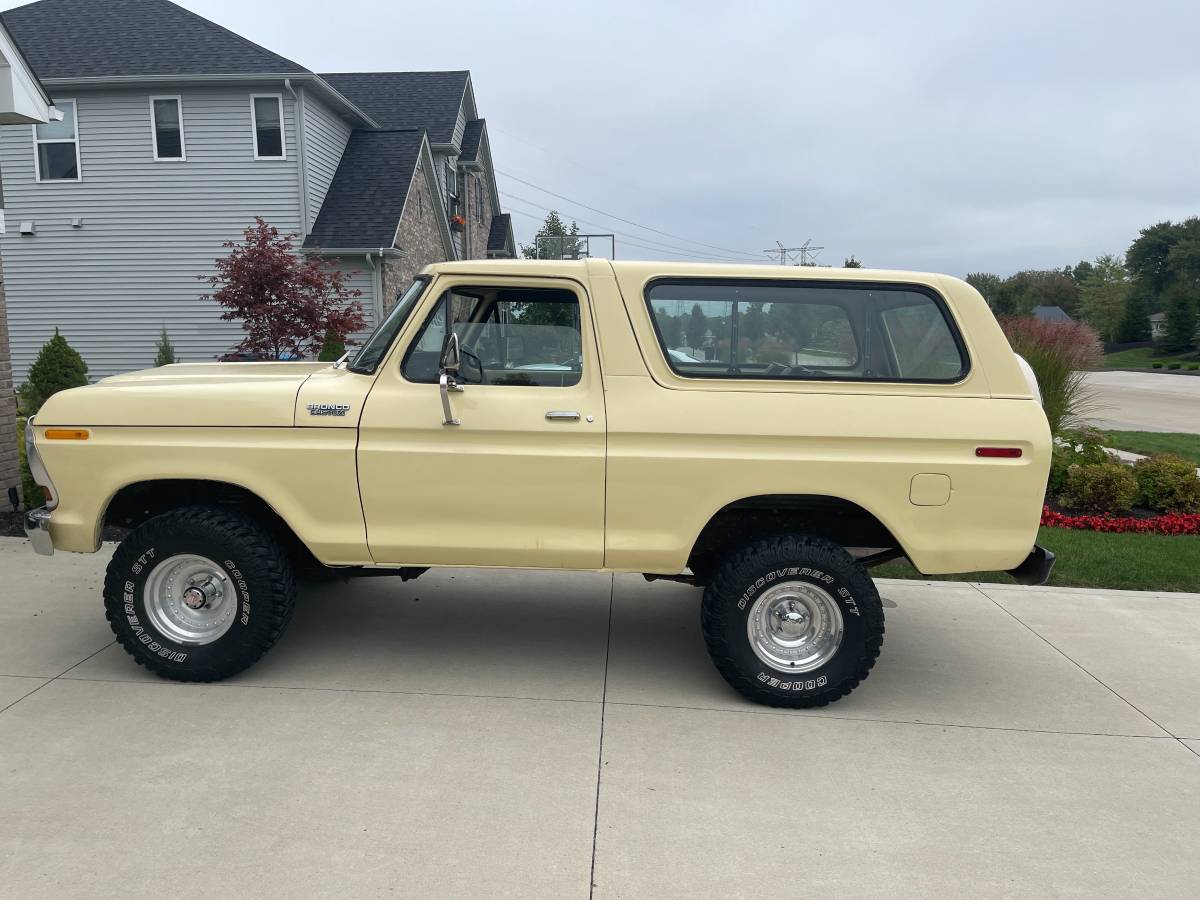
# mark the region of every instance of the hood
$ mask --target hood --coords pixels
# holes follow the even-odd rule
[[[48,399],[38,414],[38,425],[88,426],[115,425],[157,426],[292,426],[295,421],[296,399],[301,386],[311,374],[332,368],[328,363],[265,362],[239,363],[176,364],[109,377],[91,385],[57,393]]]

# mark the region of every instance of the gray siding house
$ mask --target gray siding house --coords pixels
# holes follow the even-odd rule
[[[238,324],[222,322],[199,277],[209,275],[225,241],[238,239],[258,215],[295,239],[304,252],[330,256],[360,290],[370,323],[382,314],[412,274],[431,261],[512,253],[511,226],[500,212],[483,121],[477,115],[469,72],[319,75],[166,0],[43,0],[5,12],[1,17],[42,77],[64,117],[61,122],[0,131],[0,164],[10,226],[0,240],[8,303],[14,373],[18,383],[56,326],[81,353],[96,377],[151,365],[156,337],[165,326],[181,360],[208,361],[232,349],[242,339]]]
[[[26,130],[33,124],[50,122],[59,115],[48,93],[0,21],[0,133],[13,129]],[[4,286],[0,280],[0,503],[8,503],[9,491],[17,486],[19,479],[16,421],[16,402],[10,357]],[[2,193],[0,193],[0,233],[4,232],[5,224]]]

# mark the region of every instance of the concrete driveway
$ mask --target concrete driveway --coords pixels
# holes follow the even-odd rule
[[[408,584],[381,579],[307,589],[289,634],[261,664],[230,683],[184,686],[148,677],[113,644],[96,592],[107,555],[36,558],[21,540],[2,539],[0,560],[0,895],[16,897],[193,895],[474,897],[1075,896],[1196,896],[1200,885],[1200,595],[1114,593],[882,581],[889,607],[884,657],[852,697],[810,713],[773,710],[744,703],[714,674],[698,634],[698,590],[624,575],[445,571]]]
[[[1200,433],[1200,377],[1193,376],[1117,371],[1087,372],[1086,381],[1096,397],[1092,412],[1087,418],[1102,429]]]

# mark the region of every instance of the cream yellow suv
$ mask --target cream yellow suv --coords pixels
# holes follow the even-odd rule
[[[709,651],[723,676],[748,698],[778,706],[820,706],[847,694],[867,675],[883,644],[884,616],[868,567],[901,556],[925,574],[1009,569],[1021,582],[1043,582],[1054,558],[1034,545],[1052,445],[1036,388],[977,292],[954,277],[904,272],[586,260],[569,262],[479,261],[433,265],[417,279],[352,359],[336,365],[296,363],[183,364],[115,377],[52,396],[27,430],[29,459],[50,503],[28,514],[26,528],[37,550],[97,551],[105,524],[131,528],[112,558],[103,591],[108,621],[136,661],[169,679],[209,682],[253,664],[277,640],[293,612],[296,575],[395,573],[407,579],[434,565],[632,572],[704,586],[702,625]]]

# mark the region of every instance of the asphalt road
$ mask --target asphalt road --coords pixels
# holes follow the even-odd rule
[[[698,590],[629,576],[448,570],[408,583],[379,578],[305,590],[289,634],[257,667],[222,685],[179,685],[149,676],[114,645],[96,593],[107,555],[35,557],[22,539],[0,539],[0,890],[4,897],[317,896],[483,897],[1079,897],[1197,896],[1200,883],[1200,596],[881,581],[889,609],[884,653],[870,678],[851,696],[823,710],[790,713],[747,704],[727,688],[708,662],[698,630]]]
[[[1117,371],[1087,372],[1087,383],[1094,393],[1095,399],[1089,419],[1102,429],[1200,433],[1200,377],[1192,376]]]

